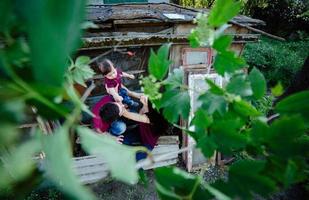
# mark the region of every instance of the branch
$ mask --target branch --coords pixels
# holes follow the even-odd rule
[[[89,88],[87,88],[87,89],[83,94],[81,98],[81,101],[84,102],[88,96],[89,96],[92,91],[96,86],[94,83],[94,81],[91,81],[91,84]]]
[[[88,64],[90,64],[96,61],[102,57],[109,54],[110,53],[114,51],[120,51],[118,50],[117,49],[121,43],[122,42],[120,42],[116,44],[116,46],[109,50],[105,52],[94,58],[90,60]]]

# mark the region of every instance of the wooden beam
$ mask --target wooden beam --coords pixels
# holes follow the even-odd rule
[[[239,23],[233,20],[231,20],[231,22],[239,26],[246,28],[250,30],[261,34],[274,39],[282,41],[287,41],[284,38],[277,36],[271,34],[261,30],[245,25]]]

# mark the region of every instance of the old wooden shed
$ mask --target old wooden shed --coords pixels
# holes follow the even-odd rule
[[[98,28],[88,29],[84,35],[83,40],[83,44],[80,49],[79,54],[95,57],[103,54],[103,57],[111,59],[115,65],[125,71],[138,74],[147,74],[147,66],[151,47],[155,50],[161,45],[165,43],[171,43],[170,54],[170,58],[173,62],[169,70],[182,67],[186,72],[184,83],[199,90],[203,90],[207,89],[204,81],[200,81],[206,76],[212,79],[219,84],[222,84],[222,79],[214,73],[211,67],[215,51],[207,47],[197,48],[191,48],[187,39],[190,32],[196,25],[193,21],[198,12],[208,13],[208,9],[200,10],[185,8],[178,5],[167,3],[139,3],[137,4],[92,5],[87,6],[87,20],[96,24]],[[246,43],[253,42],[257,42],[260,36],[260,31],[252,27],[263,25],[263,21],[240,15],[234,18],[229,22],[230,27],[225,30],[225,33],[233,36],[232,48],[237,54],[241,54]],[[198,150],[193,150],[183,155],[189,172],[195,166],[204,162],[204,160]],[[101,95],[105,93],[100,74],[96,78],[96,88],[93,95]],[[131,90],[140,90],[138,80],[129,82],[124,82]],[[182,145],[186,146],[193,143],[193,139],[183,134]],[[191,99],[191,105],[194,111],[196,102],[196,98],[194,93],[190,93]]]

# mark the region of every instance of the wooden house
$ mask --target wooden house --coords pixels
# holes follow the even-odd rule
[[[80,49],[79,54],[95,57],[101,55],[112,60],[116,66],[121,68],[126,71],[140,75],[147,75],[147,70],[148,60],[151,48],[155,50],[164,43],[171,43],[170,54],[170,58],[173,62],[170,67],[170,71],[176,68],[183,68],[186,73],[184,83],[199,90],[206,90],[207,86],[203,80],[206,76],[212,79],[218,84],[222,84],[223,80],[215,74],[212,68],[213,57],[215,52],[211,49],[207,47],[197,48],[191,48],[187,39],[190,31],[197,26],[193,21],[198,12],[209,13],[207,9],[200,10],[182,7],[178,5],[167,3],[141,3],[133,4],[88,5],[87,9],[87,20],[92,22],[98,26],[94,29],[88,29],[84,35],[83,40],[83,45]],[[246,43],[257,42],[263,32],[253,27],[264,25],[263,21],[240,15],[229,21],[229,27],[224,32],[234,37],[231,49],[238,54],[241,54]],[[189,172],[196,166],[205,162],[205,160],[199,151],[195,149],[184,154],[183,157]],[[104,93],[101,76],[99,75],[95,77],[97,88],[92,95],[100,95]],[[181,137],[181,145],[184,147],[194,143],[193,139],[184,134]],[[140,90],[138,80],[125,82],[131,90]],[[192,112],[196,106],[196,94],[190,92]]]

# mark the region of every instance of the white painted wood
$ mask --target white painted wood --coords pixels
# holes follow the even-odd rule
[[[104,160],[99,157],[95,157],[87,159],[75,160],[74,163],[74,168],[82,168],[86,166],[99,165],[107,162],[104,161]]]
[[[209,87],[205,80],[207,78],[214,81],[217,85],[222,87],[223,82],[223,78],[217,74],[190,74],[189,72],[188,79],[188,84],[189,88],[193,88],[189,92],[191,108],[189,119],[189,122],[193,119],[195,110],[202,104],[198,101],[198,97],[201,92],[206,92],[209,88]],[[199,149],[195,148],[195,149],[190,150],[184,154],[185,164],[186,162],[186,167],[189,172],[191,172],[194,167],[204,163],[207,162],[213,164],[214,159],[207,160]],[[193,138],[186,134],[183,135],[185,142],[185,146],[191,146],[195,144],[195,140]],[[189,127],[190,130],[194,131],[194,127]]]
[[[93,165],[86,166],[82,168],[76,168],[74,169],[78,175],[82,175],[89,174],[97,173],[103,171],[108,171],[108,167],[106,163],[101,163],[103,164]]]
[[[89,184],[94,183],[98,181],[107,177],[108,176],[108,172],[106,171],[102,171],[91,175],[84,175],[80,176],[80,182],[83,184]]]
[[[185,54],[187,62],[186,65],[192,65],[203,64],[207,64],[208,62],[208,52],[186,52],[186,54]]]
[[[178,145],[163,145],[165,146],[161,145],[163,146],[158,146],[153,149],[152,154],[156,155],[157,154],[161,154],[169,152],[176,151],[179,149]]]
[[[73,169],[80,178],[81,183],[85,184],[89,184],[94,183],[108,176],[109,172],[108,167],[106,163],[102,158],[95,155],[91,155],[89,156],[79,157],[73,158]],[[153,149],[152,154],[155,161],[157,157],[167,153],[179,151],[179,147],[178,145],[179,141],[178,136],[163,136],[159,138],[158,145]],[[153,163],[143,169],[151,169],[164,166],[175,164],[178,162],[178,154],[177,153],[167,156],[164,160]]]
[[[171,165],[176,164],[178,161],[178,159],[176,158],[172,159],[159,162],[157,162],[149,166],[142,168],[145,170],[153,169],[155,168]]]
[[[159,136],[158,143],[159,145],[170,144],[179,144],[179,140],[178,136],[161,136],[160,138]]]

